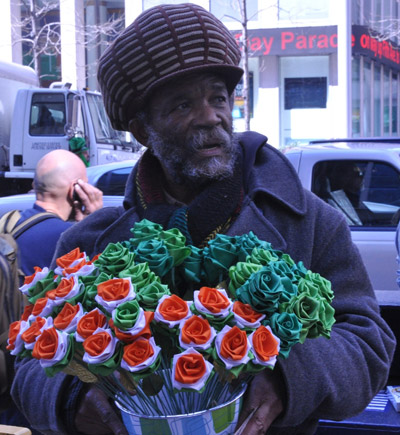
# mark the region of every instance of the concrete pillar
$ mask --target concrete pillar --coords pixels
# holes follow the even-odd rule
[[[80,89],[86,86],[85,61],[84,15],[83,0],[60,0],[61,43],[61,49],[62,57],[61,61],[62,81],[72,83],[72,87]]]

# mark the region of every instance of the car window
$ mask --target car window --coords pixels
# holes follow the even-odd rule
[[[387,163],[376,161],[340,160],[319,161],[314,167],[312,179],[312,191],[335,208],[339,209],[345,216],[350,226],[383,227],[395,227],[398,220],[400,205],[400,173],[396,168]]]
[[[125,187],[128,177],[132,170],[132,167],[127,167],[108,171],[101,176],[95,185],[102,191],[104,195],[124,195]]]

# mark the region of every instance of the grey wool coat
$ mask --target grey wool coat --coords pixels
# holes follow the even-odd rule
[[[335,294],[333,305],[336,311],[336,321],[329,340],[324,338],[310,339],[294,346],[287,360],[279,359],[275,369],[286,389],[285,410],[267,433],[312,433],[319,418],[340,420],[361,412],[377,392],[385,386],[395,347],[395,337],[380,315],[379,307],[358,250],[351,240],[349,228],[341,214],[302,187],[296,172],[281,152],[266,144],[266,137],[252,132],[240,134],[240,143],[243,151],[245,196],[240,215],[229,229],[227,235],[237,235],[253,231],[259,238],[270,242],[273,248],[289,253],[296,262],[301,260],[307,268],[330,280]],[[13,386],[12,394],[16,402],[36,429],[45,433],[60,434],[72,433],[71,420],[80,386],[75,379],[61,374],[52,379],[46,378],[36,360],[20,362]],[[101,252],[109,242],[125,241],[131,237],[130,229],[138,219],[133,192],[135,168],[127,185],[124,207],[101,209],[65,232],[59,241],[55,258],[68,252],[78,246],[90,256]]]

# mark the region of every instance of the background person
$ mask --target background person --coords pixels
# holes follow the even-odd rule
[[[63,232],[76,222],[80,221],[94,211],[100,209],[103,205],[103,195],[101,191],[88,183],[86,167],[80,158],[72,152],[64,150],[54,150],[44,155],[39,161],[36,168],[33,184],[36,200],[32,208],[23,211],[17,225],[34,215],[45,211],[54,213],[54,217],[35,224],[19,236],[17,240],[20,253],[20,266],[25,275],[31,275],[34,271],[34,266],[43,267],[50,265],[58,239]]]
[[[240,52],[229,32],[212,14],[194,4],[157,6],[142,13],[111,45],[100,60],[98,76],[107,111],[114,128],[131,131],[148,149],[134,168],[127,183],[124,207],[102,209],[65,232],[58,243],[55,258],[78,246],[91,257],[104,249],[108,243],[129,239],[134,223],[145,218],[162,224],[165,229],[176,227],[196,246],[202,246],[216,234],[238,235],[252,231],[261,239],[269,241],[275,249],[285,251],[296,261],[302,260],[307,268],[331,280],[335,295],[336,322],[329,340],[318,338],[293,347],[287,360],[280,359],[274,369],[260,372],[248,387],[239,424],[256,409],[243,432],[247,435],[266,433],[313,434],[320,418],[340,420],[361,412],[386,382],[395,346],[394,335],[379,314],[379,307],[359,253],[351,240],[350,232],[343,215],[303,188],[292,166],[278,150],[266,144],[267,138],[251,131],[237,135],[232,133],[231,95],[242,74],[239,64]],[[113,409],[94,387],[84,386],[76,379],[60,374],[51,379],[46,377],[38,362],[24,360],[19,365],[12,392],[14,398],[33,426],[45,433],[126,433]]]

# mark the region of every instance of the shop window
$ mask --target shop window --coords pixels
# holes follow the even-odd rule
[[[210,0],[210,12],[223,21],[232,21],[241,22],[241,16],[239,4],[239,1],[229,1],[229,5],[226,0]],[[246,0],[246,7],[247,19],[250,21],[254,21],[258,20],[258,0]],[[183,1],[181,0],[178,2],[180,3]]]
[[[315,166],[313,172],[312,191],[329,204],[343,213],[350,226],[380,227],[395,227],[395,218],[400,208],[400,174],[398,170],[386,163],[374,161],[340,160],[319,161]]]
[[[327,77],[301,77],[299,78],[284,78],[284,100],[285,110],[297,109],[320,108],[326,108],[327,98]]]
[[[397,135],[398,133],[398,97],[399,99],[398,92],[398,75],[396,74],[392,74],[391,89],[392,108],[391,115],[392,113],[391,124],[391,131],[392,135]]]
[[[320,0],[317,2],[314,0],[279,0],[278,6],[279,20],[301,20],[320,19],[324,19],[329,18],[329,0]]]

